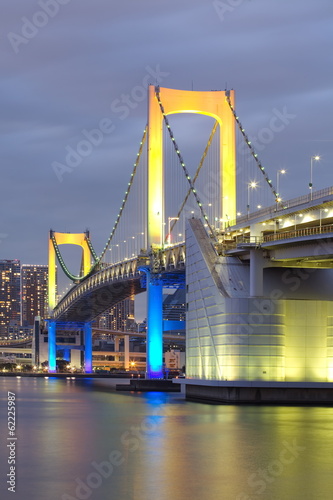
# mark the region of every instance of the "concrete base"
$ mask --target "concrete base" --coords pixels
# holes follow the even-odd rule
[[[323,385],[320,387],[306,387],[301,385],[295,386],[291,385],[279,386],[257,386],[254,384],[250,386],[243,385],[231,386],[217,386],[186,384],[185,396],[187,400],[202,402],[220,403],[227,404],[264,404],[287,405],[333,405],[333,389],[332,384]]]
[[[149,380],[131,379],[129,384],[120,384],[116,385],[116,391],[124,391],[145,392],[149,391],[162,392],[181,392],[181,386],[176,384],[172,384],[172,380],[154,379]]]

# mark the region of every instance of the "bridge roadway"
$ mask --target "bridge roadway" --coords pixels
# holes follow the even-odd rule
[[[4,357],[4,359],[9,356],[15,357],[15,363],[32,363],[32,339],[28,339],[21,341],[4,341],[0,342],[0,358]],[[114,361],[108,361],[107,365],[114,366],[119,366],[119,356],[124,356],[128,359],[135,362],[136,367],[144,367],[145,363],[139,360],[146,357],[146,353],[138,352],[132,352],[126,353],[123,351],[112,351],[98,350],[93,348],[93,362],[94,366],[100,366],[105,365],[105,359],[110,356],[116,356]],[[146,339],[146,332],[122,332],[99,328],[93,328],[93,339],[106,340],[112,337],[126,337],[126,336]],[[166,341],[175,341],[173,342],[185,341],[185,334],[165,332],[162,337]],[[58,346],[59,348],[64,347],[72,347],[72,344],[65,344],[65,343]],[[101,360],[100,357],[106,358]]]
[[[86,322],[91,321],[99,315],[119,302],[127,298],[145,291],[145,275],[142,269],[150,266],[152,258],[158,267],[165,286],[177,286],[184,282],[185,262],[185,243],[167,247],[153,256],[140,255],[134,258],[103,267],[94,274],[88,277],[82,282],[74,286],[57,305],[54,310],[54,320],[59,321],[79,321]]]
[[[261,249],[265,256],[267,266],[333,268],[333,188],[327,188],[314,193],[312,199],[308,195],[260,210],[249,215],[240,217],[237,222],[228,227],[223,239],[222,246],[224,255],[238,256],[243,260],[248,258],[252,249]]]
[[[139,338],[146,338],[146,332],[120,331],[115,331],[107,329],[97,328],[92,327],[92,331],[93,335],[93,339],[97,339],[101,340],[106,339],[112,337],[123,337],[127,336]],[[0,341],[0,352],[7,352],[11,351],[16,352],[31,352],[32,338],[24,340],[20,340]],[[184,335],[179,333],[163,332],[163,339],[177,341],[186,339]]]
[[[217,234],[220,243],[216,246],[218,253],[226,255],[237,255],[243,258],[250,254],[251,249],[260,248],[267,251],[271,266],[312,267],[332,267],[333,245],[333,186],[292,200],[281,202],[255,212],[240,216],[223,231]],[[174,246],[166,247],[153,256],[141,255],[128,260],[104,267],[71,289],[54,310],[54,318],[58,321],[90,321],[103,312],[125,298],[146,291],[143,268],[155,265],[166,285],[175,285],[184,278],[185,268],[185,242]],[[321,250],[318,254],[318,242]]]

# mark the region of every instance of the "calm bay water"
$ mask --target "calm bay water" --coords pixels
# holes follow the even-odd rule
[[[1,465],[1,498],[15,498],[19,500],[67,500],[80,499],[103,500],[115,499],[124,500],[275,500],[289,499],[312,500],[333,498],[333,408],[315,407],[223,406],[187,402],[178,394],[149,393],[141,394],[117,393],[109,387],[109,380],[77,380],[14,378],[0,377],[1,413],[0,425],[1,437],[0,459]],[[16,493],[8,492],[6,483],[8,470],[7,391],[16,393],[17,412],[16,473]]]

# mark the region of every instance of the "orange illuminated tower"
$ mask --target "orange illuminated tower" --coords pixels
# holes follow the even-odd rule
[[[160,100],[163,105],[165,115],[184,113],[190,113],[208,115],[218,121],[220,129],[219,143],[220,147],[220,156],[219,160],[220,168],[220,195],[222,211],[220,218],[232,220],[236,219],[236,167],[235,144],[235,120],[227,99],[229,95],[231,105],[234,106],[234,91],[192,91],[172,89],[157,87],[150,85],[148,95],[148,214],[147,218],[148,228],[148,246],[161,246],[163,237],[164,194],[163,137],[163,115],[157,97],[157,91]]]

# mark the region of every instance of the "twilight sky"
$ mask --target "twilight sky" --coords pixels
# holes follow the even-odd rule
[[[230,0],[218,1],[196,0],[124,0],[120,2],[103,0],[2,0],[0,53],[1,57],[0,97],[1,163],[0,259],[18,258],[23,263],[47,263],[47,234],[50,228],[59,231],[81,232],[89,228],[97,252],[101,250],[111,229],[127,183],[146,121],[146,83],[175,88],[203,90],[235,88],[238,115],[249,134],[257,137],[268,128],[277,112],[284,116],[285,124],[267,144],[259,143],[259,155],[267,170],[274,175],[277,169],[286,168],[288,173],[283,188],[286,199],[307,193],[311,155],[320,154],[323,159],[315,165],[314,180],[315,189],[333,185],[333,140],[332,131],[333,99],[333,0]],[[99,127],[103,130],[101,139],[77,165],[59,174],[59,164],[66,164],[65,157],[85,136],[85,132]]]

